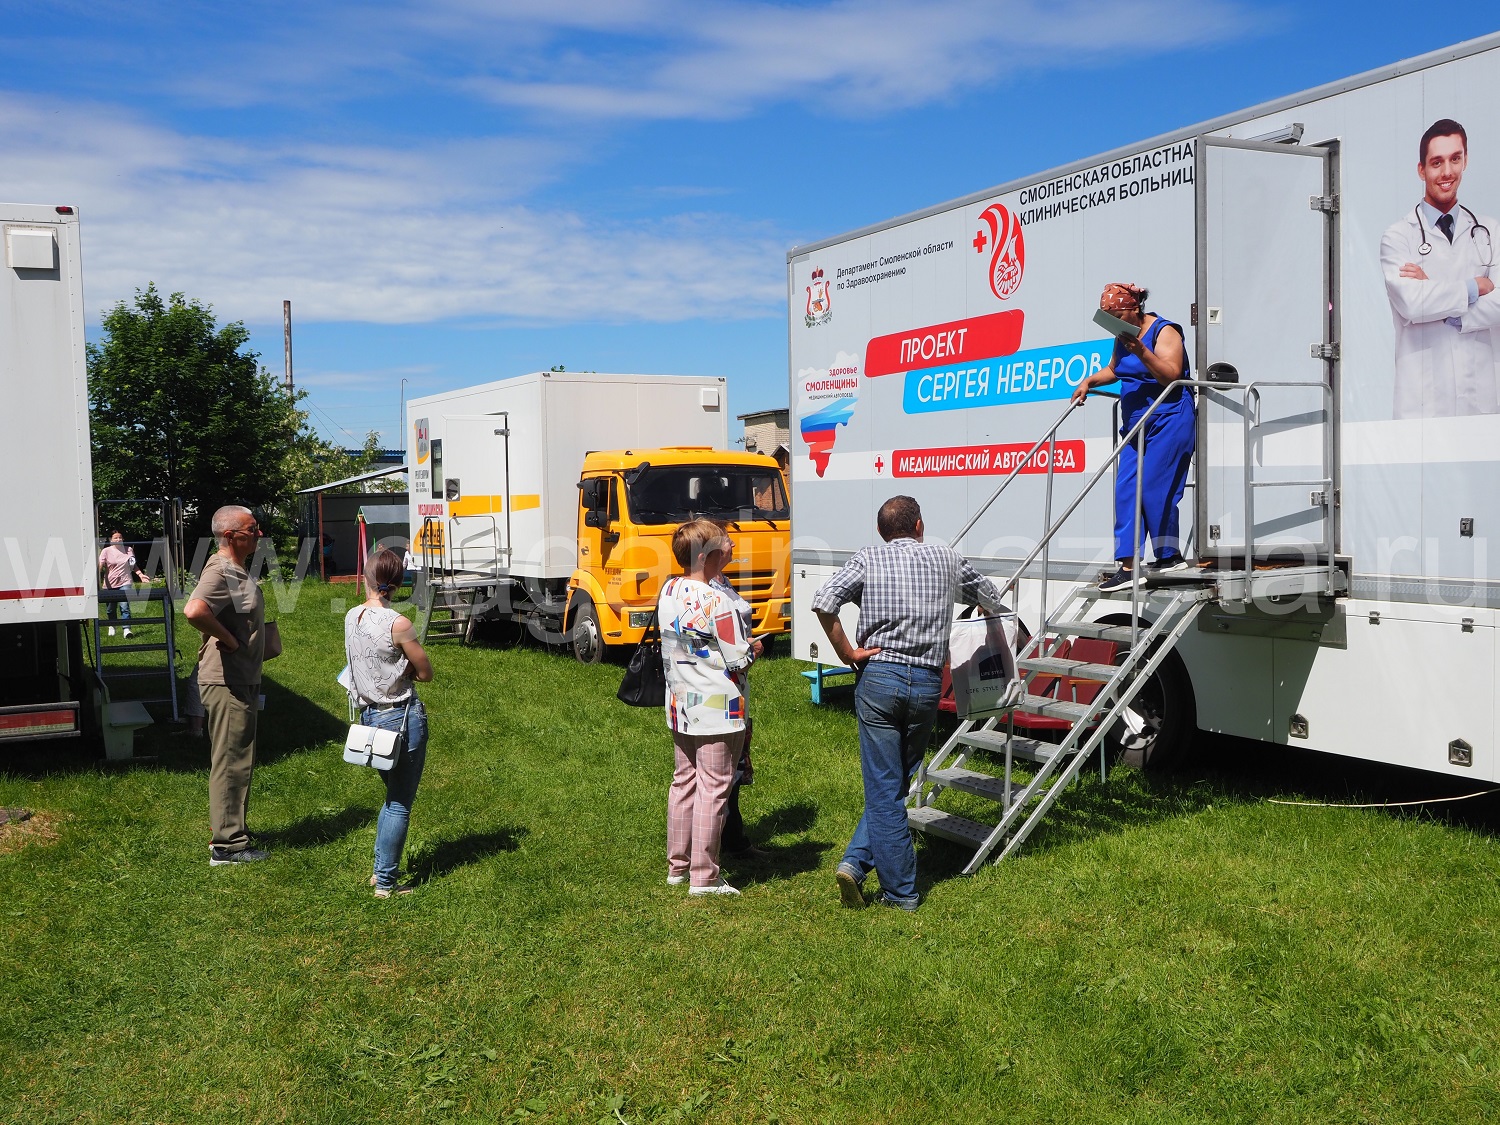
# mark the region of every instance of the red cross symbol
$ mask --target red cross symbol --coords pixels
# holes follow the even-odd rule
[[[977,232],[972,244],[975,248],[977,253],[982,254],[987,244],[987,236],[983,229]]]
[[[877,473],[882,471],[884,463],[878,454],[876,460],[874,463]]]

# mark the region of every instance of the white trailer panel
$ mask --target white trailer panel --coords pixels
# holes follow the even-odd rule
[[[78,216],[70,208],[0,203],[0,236],[6,257],[0,272],[0,401],[0,442],[13,473],[0,499],[0,624],[74,621],[97,616],[97,579]]]

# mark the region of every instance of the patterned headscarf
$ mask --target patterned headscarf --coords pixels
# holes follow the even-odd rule
[[[1111,283],[1105,286],[1100,299],[1100,308],[1108,312],[1132,311],[1140,308],[1146,291],[1139,286],[1129,283]]]

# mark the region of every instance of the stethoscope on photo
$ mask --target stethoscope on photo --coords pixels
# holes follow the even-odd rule
[[[1484,224],[1480,223],[1474,213],[1464,205],[1458,205],[1469,217],[1471,221],[1470,236],[1476,246],[1481,245],[1478,238],[1479,232],[1483,232],[1483,238],[1480,264],[1487,268],[1494,264],[1493,246],[1490,232]],[[1414,214],[1418,223],[1421,242],[1418,248],[1419,255],[1425,256],[1431,253],[1432,247],[1428,237],[1418,204],[1414,209]]]

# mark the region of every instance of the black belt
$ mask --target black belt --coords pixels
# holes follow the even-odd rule
[[[390,710],[404,708],[410,705],[419,702],[415,698],[401,702],[388,704],[374,704],[366,705],[365,709],[380,711]]]

